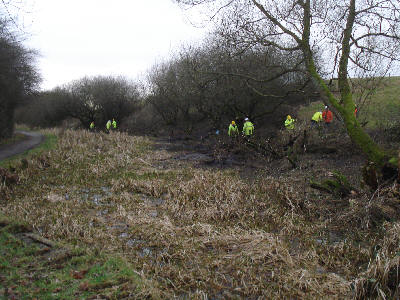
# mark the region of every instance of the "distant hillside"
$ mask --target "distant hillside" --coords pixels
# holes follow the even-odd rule
[[[371,98],[370,102],[365,105],[364,110],[360,110],[360,117],[368,121],[368,128],[385,127],[391,127],[400,123],[400,77],[391,77],[385,79],[382,85]]]

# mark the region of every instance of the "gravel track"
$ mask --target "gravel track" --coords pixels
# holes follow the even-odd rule
[[[44,136],[41,134],[36,132],[20,131],[16,131],[16,133],[24,134],[27,138],[21,141],[17,142],[13,144],[0,146],[0,161],[11,156],[22,153],[35,147],[41,143],[44,139]]]

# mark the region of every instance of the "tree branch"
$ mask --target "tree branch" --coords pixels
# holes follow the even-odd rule
[[[259,3],[255,0],[252,0],[252,1],[263,14],[275,25],[279,27],[282,31],[290,36],[299,44],[301,44],[301,39],[294,33],[281,24],[281,23],[266,10],[264,6]]]

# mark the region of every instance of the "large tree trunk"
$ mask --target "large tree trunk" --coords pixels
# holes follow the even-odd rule
[[[310,10],[311,0],[306,0],[304,7],[304,20],[303,18],[304,27],[302,39],[302,47],[306,60],[307,68],[316,84],[318,84],[328,97],[330,103],[341,115],[348,133],[353,142],[365,153],[369,160],[381,167],[386,163],[387,159],[385,153],[371,138],[363,129],[358,122],[354,115],[355,104],[352,98],[352,92],[349,84],[347,71],[350,52],[350,43],[351,35],[355,18],[355,0],[350,0],[349,11],[345,29],[343,33],[342,48],[342,54],[340,58],[338,79],[339,88],[341,97],[339,102],[333,95],[325,82],[318,73],[316,69],[315,64],[310,46],[310,33],[311,19]]]
[[[331,105],[339,112],[343,119],[347,132],[352,140],[361,150],[367,157],[371,161],[382,167],[387,160],[386,154],[371,138],[360,125],[354,115],[355,104],[352,99],[352,94],[350,90],[346,90],[342,92],[341,98],[340,102],[333,96],[325,82],[316,71],[312,60],[309,64],[309,70],[311,75],[326,94]]]

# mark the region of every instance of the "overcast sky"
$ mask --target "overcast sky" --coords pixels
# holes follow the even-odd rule
[[[191,25],[185,13],[175,4],[170,0],[34,0],[29,2],[29,7],[25,6],[25,18],[24,22],[26,30],[31,35],[26,43],[30,47],[37,49],[40,53],[38,61],[39,68],[43,78],[42,89],[50,89],[71,81],[85,76],[106,75],[123,75],[131,79],[141,76],[156,63],[167,57],[185,43],[197,43],[205,33],[205,29],[197,28]]]

